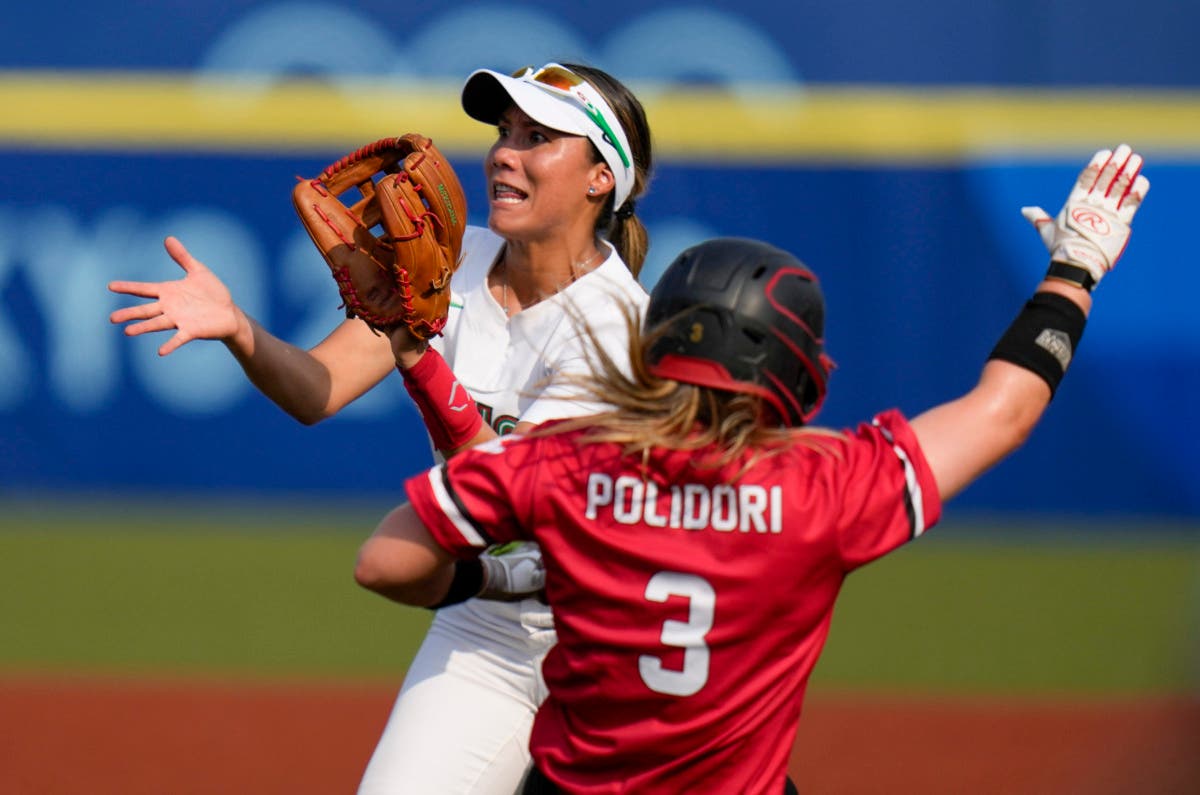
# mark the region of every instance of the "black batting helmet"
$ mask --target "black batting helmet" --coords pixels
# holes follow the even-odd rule
[[[649,349],[649,370],[658,376],[692,384],[760,396],[785,425],[802,426],[817,413],[825,397],[828,377],[834,363],[823,351],[825,303],[816,278],[797,258],[769,244],[749,239],[724,238],[707,241],[685,250],[671,263],[652,291],[645,321],[646,331],[660,334]]]

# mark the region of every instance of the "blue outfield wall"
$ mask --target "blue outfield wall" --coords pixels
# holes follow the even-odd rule
[[[254,391],[221,344],[197,342],[162,360],[154,354],[163,337],[126,339],[106,316],[128,301],[105,291],[109,279],[173,279],[179,271],[162,250],[162,238],[173,233],[219,273],[245,308],[274,332],[300,345],[312,345],[340,319],[333,282],[294,217],[289,195],[295,174],[314,174],[345,150],[340,142],[273,154],[250,136],[208,148],[108,140],[38,141],[39,130],[59,130],[63,108],[54,108],[28,130],[0,121],[0,493],[88,491],[387,493],[431,461],[423,431],[397,377],[318,428],[302,428]],[[957,85],[1093,90],[1108,87],[1194,92],[1200,84],[1200,60],[1183,33],[1200,29],[1200,10],[1184,3],[1150,2],[1129,16],[1117,2],[930,2],[916,11],[880,1],[851,3],[657,5],[611,2],[602,21],[546,3],[470,4],[451,10],[432,2],[416,27],[387,4],[234,2],[199,11],[194,3],[160,2],[132,24],[116,2],[79,3],[68,30],[49,18],[50,6],[25,6],[7,17],[25,33],[0,53],[0,94],[43,72],[90,77],[112,73],[263,76],[369,74],[412,81],[426,74],[453,82],[477,65],[511,66],[552,57],[592,61],[629,80],[796,87],[895,84],[911,91]],[[638,207],[653,240],[646,285],[683,246],[713,235],[758,236],[794,251],[821,275],[830,307],[828,347],[838,364],[822,423],[846,427],[892,405],[914,413],[970,389],[988,352],[1044,270],[1045,252],[1018,212],[1025,203],[1056,211],[1096,143],[1082,130],[1076,147],[930,149],[937,155],[823,159],[804,149],[765,160],[716,118],[712,135],[729,139],[727,157],[689,156],[664,135],[651,192]],[[1185,98],[1173,145],[1148,153],[1152,189],[1122,264],[1098,291],[1096,309],[1071,374],[1030,443],[957,499],[955,510],[1005,514],[1054,513],[1200,519],[1200,471],[1191,448],[1200,435],[1200,325],[1191,306],[1197,280],[1190,242],[1200,164],[1200,106]],[[483,204],[482,150],[455,152],[454,163],[476,208]],[[360,38],[373,30],[374,47],[352,47],[332,33],[340,26]],[[878,130],[879,150],[887,152],[892,130]]]
[[[221,344],[196,342],[162,360],[154,353],[163,336],[127,339],[106,321],[108,313],[126,302],[103,287],[110,278],[174,279],[179,271],[160,248],[165,234],[176,234],[221,275],[251,314],[282,336],[303,345],[313,344],[340,319],[332,280],[293,216],[288,197],[293,173],[312,173],[320,165],[292,159],[2,154],[0,170],[17,184],[42,186],[36,198],[0,203],[0,361],[7,376],[0,385],[0,479],[8,488],[344,490],[351,479],[359,488],[387,490],[428,461],[427,445],[396,378],[335,421],[304,429],[253,391]],[[843,427],[891,404],[915,412],[968,389],[995,339],[1038,279],[1046,257],[1016,208],[1060,201],[1077,169],[1059,164],[946,168],[689,167],[666,164],[643,206],[654,253],[646,272],[648,282],[682,245],[714,234],[763,237],[800,254],[821,276],[830,306],[828,347],[838,364],[823,422]],[[1151,194],[1126,258],[1097,294],[1097,307],[1073,369],[1030,445],[962,496],[959,504],[988,510],[1130,512],[1192,517],[1200,511],[1200,480],[1190,442],[1200,436],[1195,404],[1200,370],[1200,329],[1189,307],[1195,277],[1188,259],[1154,254],[1177,249],[1191,186],[1200,175],[1196,166],[1158,164]],[[484,191],[478,166],[456,163],[472,197]],[[229,184],[276,186],[276,202],[257,188],[229,194]],[[343,470],[347,462],[362,462],[352,478]]]

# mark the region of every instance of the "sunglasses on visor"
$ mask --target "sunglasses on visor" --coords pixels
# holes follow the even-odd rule
[[[512,73],[512,77],[533,82],[575,102],[602,132],[605,141],[609,143],[617,153],[623,165],[627,168],[632,168],[631,160],[599,105],[603,101],[598,92],[580,76],[563,67],[556,65],[548,65],[537,69],[532,66],[527,66]]]

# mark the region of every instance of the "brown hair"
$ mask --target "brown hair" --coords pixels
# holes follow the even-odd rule
[[[563,66],[583,78],[603,95],[616,114],[629,142],[634,166],[634,185],[625,205],[628,211],[615,212],[613,206],[616,197],[612,192],[597,222],[596,231],[613,245],[634,276],[638,275],[645,260],[649,246],[648,234],[640,220],[633,214],[634,200],[641,197],[648,188],[653,159],[650,129],[643,107],[638,99],[626,86],[603,70],[578,64],[564,63]],[[596,162],[603,162],[599,151],[595,150]]]

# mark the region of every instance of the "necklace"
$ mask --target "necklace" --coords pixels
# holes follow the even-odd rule
[[[581,276],[589,272],[590,266],[605,252],[601,247],[597,247],[596,251],[585,260],[573,263],[571,267],[571,278],[565,283],[560,285],[554,292],[556,293],[573,283]],[[504,272],[504,280],[502,286],[502,307],[506,317],[511,317],[512,313],[509,302],[509,273],[507,263],[507,257],[503,260]],[[517,301],[520,312],[527,309],[543,299],[539,298],[527,304],[521,302],[518,297]]]

